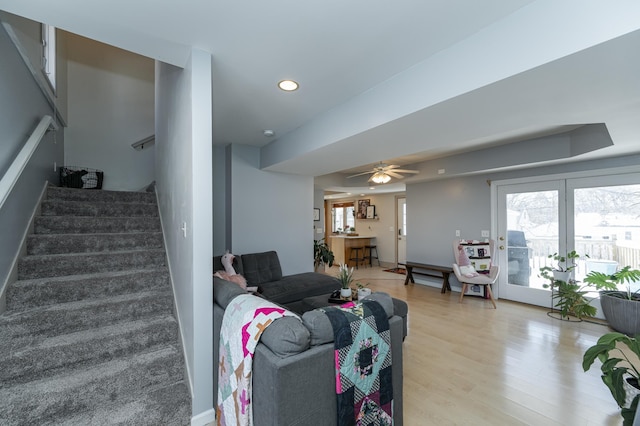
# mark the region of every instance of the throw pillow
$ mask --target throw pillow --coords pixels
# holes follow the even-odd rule
[[[479,275],[475,270],[468,257],[462,245],[458,245],[458,257],[457,261],[460,271],[465,277],[470,278],[475,277]]]

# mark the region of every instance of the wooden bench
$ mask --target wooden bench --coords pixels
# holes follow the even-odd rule
[[[449,276],[453,271],[452,267],[420,263],[416,262],[405,262],[406,274],[404,285],[406,285],[410,282],[415,283],[413,276],[414,270],[415,269],[421,270],[415,274],[440,278],[441,277],[443,281],[441,293],[446,293],[446,290],[452,291],[449,282]],[[430,271],[438,272],[442,275],[437,275],[429,272]]]

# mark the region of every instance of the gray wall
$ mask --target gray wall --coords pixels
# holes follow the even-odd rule
[[[30,71],[42,91],[46,93],[49,102],[52,107],[54,97],[58,116],[65,122],[67,118],[67,56],[66,39],[67,33],[58,29],[56,33],[56,50],[57,60],[56,91],[55,95],[42,70],[42,48],[41,23],[30,20],[4,11],[0,11],[0,20],[11,26],[10,29],[17,39],[21,49],[29,64]]]
[[[3,176],[33,131],[43,115],[53,115],[53,112],[36,82],[9,37],[3,26],[0,26],[0,89],[0,176]],[[11,279],[10,275],[12,267],[19,253],[20,246],[27,231],[32,214],[35,210],[41,193],[47,180],[57,183],[57,175],[53,170],[54,160],[61,164],[64,153],[64,132],[61,128],[54,137],[53,133],[47,134],[40,144],[5,203],[0,209],[0,233],[2,240],[0,247],[0,294],[3,293],[6,283]]]
[[[213,253],[218,255],[224,253],[227,248],[229,248],[227,241],[227,222],[226,199],[225,195],[226,187],[226,149],[223,147],[215,147],[212,149],[213,155],[213,224]]]
[[[320,221],[313,221],[312,239],[317,240],[324,238],[326,230],[325,227],[325,219],[324,196],[324,191],[321,189],[316,189],[314,187],[313,208],[320,209]]]
[[[105,171],[103,189],[114,190],[140,190],[155,180],[155,146],[151,145],[141,150],[133,150],[131,144],[154,134],[154,63],[151,59],[76,35],[68,34],[67,44],[69,55],[68,73],[69,79],[69,109],[65,159],[67,165],[89,167]]]
[[[257,147],[238,145],[232,145],[226,150],[230,154],[231,180],[227,182],[231,199],[231,250],[237,254],[277,250],[284,274],[313,271],[313,239],[310,231],[313,221],[312,215],[313,203],[313,178],[311,177],[263,171],[259,169],[260,159],[260,151]]]
[[[406,184],[408,227],[410,231],[407,246],[407,260],[435,264],[448,265],[453,263],[452,241],[456,238],[454,230],[461,230],[461,238],[481,239],[481,230],[491,230],[491,191],[487,181],[532,177],[619,167],[640,165],[640,156],[636,155],[595,161],[586,161],[546,167],[540,167],[500,173],[492,173],[412,184]],[[455,285],[455,277],[451,277],[451,283]]]
[[[195,49],[185,69],[161,63],[156,63],[156,160],[158,200],[174,292],[177,313],[179,320],[187,367],[187,372],[193,395],[192,414],[197,417],[207,413],[213,414],[213,362],[212,265],[212,167],[211,134],[212,130],[211,111],[211,55]],[[186,224],[186,234],[182,229]]]

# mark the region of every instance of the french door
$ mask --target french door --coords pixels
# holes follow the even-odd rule
[[[557,252],[561,253],[566,251],[566,220],[565,186],[563,181],[547,181],[547,182],[500,185],[497,189],[497,254],[501,272],[498,281],[498,293],[501,298],[542,306],[550,306],[550,292],[543,287],[544,280],[538,276],[538,269],[546,263],[548,255]]]
[[[502,298],[542,306],[550,306],[551,296],[548,290],[543,288],[544,280],[538,276],[540,267],[552,265],[548,256],[557,253],[564,254],[574,249],[580,254],[573,278],[580,281],[591,271],[610,272],[627,265],[640,269],[640,173],[635,171],[622,174],[602,173],[597,176],[572,175],[551,180],[529,183],[503,181],[496,182],[492,192],[494,199],[494,233],[497,237],[497,257],[500,267],[497,294]],[[598,300],[594,300],[593,305],[599,308]],[[591,295],[596,299],[599,295],[595,292]]]

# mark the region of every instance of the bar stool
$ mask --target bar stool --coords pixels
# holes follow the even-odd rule
[[[369,266],[372,267],[372,259],[374,258],[377,260],[378,266],[380,266],[379,257],[378,259],[377,245],[366,245],[364,246],[365,252],[364,261],[368,260]],[[373,251],[375,251],[375,256],[374,256]]]
[[[349,260],[351,261],[355,261],[356,263],[356,269],[358,269],[358,263],[361,262],[364,264],[364,249],[361,247],[351,247],[350,252],[350,256]],[[363,251],[362,256],[361,255],[361,250]]]

